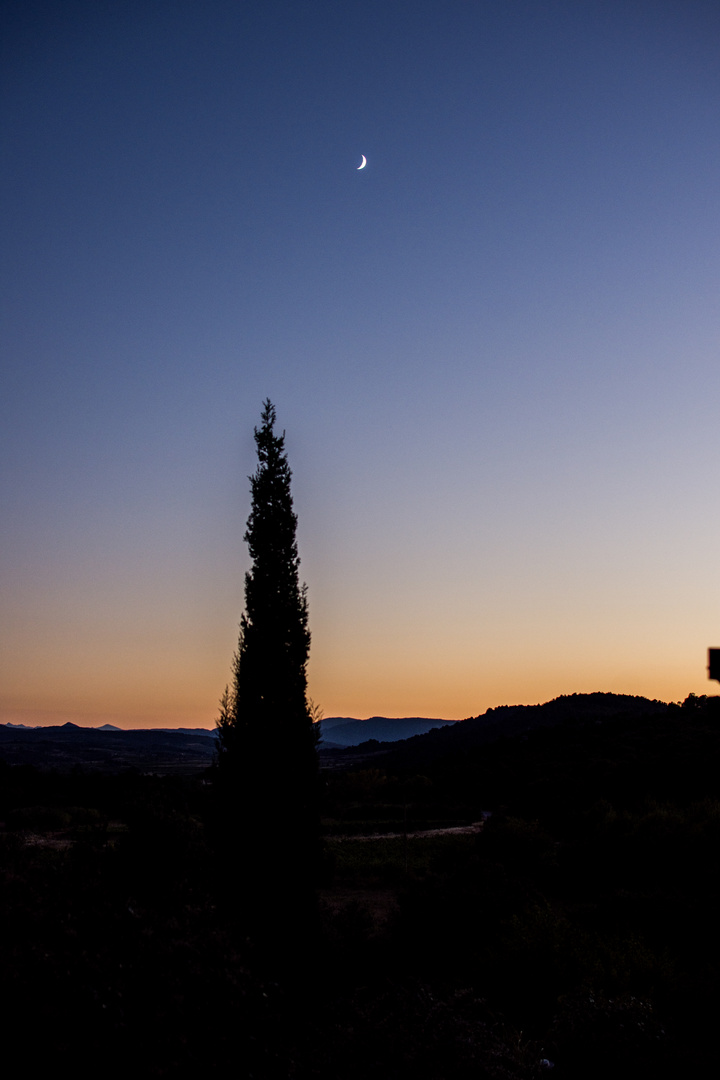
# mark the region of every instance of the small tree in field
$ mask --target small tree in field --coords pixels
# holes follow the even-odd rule
[[[238,846],[241,868],[258,895],[311,880],[318,841],[317,791],[318,787],[317,730],[307,696],[307,667],[310,643],[306,587],[299,584],[299,558],[296,539],[297,522],[290,489],[291,473],[285,452],[284,435],[275,435],[276,408],[266,399],[259,428],[254,431],[259,466],[250,478],[252,505],[245,535],[253,565],[245,576],[245,609],[241,617],[238,649],[233,660],[233,680],[221,699],[218,723],[219,745],[219,779],[227,820]]]

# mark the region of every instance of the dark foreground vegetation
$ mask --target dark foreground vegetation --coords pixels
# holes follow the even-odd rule
[[[243,850],[218,824],[212,770],[191,777],[42,772],[30,766],[0,766],[0,936],[6,1044],[21,1047],[25,1071],[67,1063],[75,1075],[298,1077],[349,1080],[413,1076],[449,1080],[469,1078],[712,1076],[718,1068],[720,845],[720,699],[689,698],[682,706],[590,709],[580,696],[555,725],[432,755],[419,754],[418,743],[324,772],[324,860],[317,904],[298,919],[279,900],[265,926],[249,925],[238,901],[247,885]]]

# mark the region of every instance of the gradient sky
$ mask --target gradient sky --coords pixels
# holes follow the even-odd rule
[[[243,536],[255,459],[252,432],[268,395],[286,433],[313,634],[309,692],[328,715],[469,716],[496,705],[544,701],[563,692],[615,691],[671,700],[718,690],[705,676],[706,647],[720,644],[720,302],[720,9],[716,2],[608,0],[221,0],[6,0],[1,4],[1,350],[0,721],[211,727],[236,643],[247,557]]]

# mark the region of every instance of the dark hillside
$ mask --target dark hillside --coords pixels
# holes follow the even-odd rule
[[[635,696],[604,693],[563,695],[547,703],[531,706],[504,706],[487,710],[484,714],[408,739],[397,751],[396,757],[391,759],[419,766],[427,762],[434,762],[446,755],[464,752],[495,742],[500,739],[529,733],[537,729],[563,726],[581,726],[620,717],[626,718],[659,715],[669,708],[665,703]]]
[[[472,812],[504,805],[534,813],[572,813],[603,797],[629,806],[648,798],[689,800],[719,795],[720,741],[720,698],[696,699],[691,696],[682,706],[633,698],[608,700],[612,695],[575,696],[560,699],[524,713],[522,732],[512,736],[495,728],[493,739],[484,717],[464,722],[452,731],[434,732],[398,746],[381,759],[386,768],[405,771],[422,770],[438,784],[469,801]]]
[[[386,831],[394,812],[397,840],[378,838],[374,863],[365,863],[389,887],[404,864],[407,871],[397,892],[398,913],[391,940],[397,968],[444,985],[471,987],[554,1063],[554,1076],[580,1079],[651,1074],[713,1075],[720,1063],[712,1032],[719,1005],[720,936],[716,915],[720,900],[720,698],[688,698],[681,706],[613,695],[574,695],[534,708],[501,710],[497,726],[483,717],[388,748],[375,745],[355,770],[329,774],[336,818],[343,814],[341,830]],[[490,811],[480,832],[445,840],[403,840],[402,830],[479,821]],[[340,867],[362,858],[364,840],[352,848],[346,839],[337,849]]]

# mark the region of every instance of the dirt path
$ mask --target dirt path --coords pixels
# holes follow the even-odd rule
[[[438,828],[408,832],[379,833],[360,835],[344,834],[325,837],[329,840],[333,840],[341,842],[350,841],[374,841],[384,839],[411,839],[427,837],[434,837],[444,835],[468,835],[477,833],[482,829],[484,822],[480,821],[466,826],[459,826],[443,828]]]

